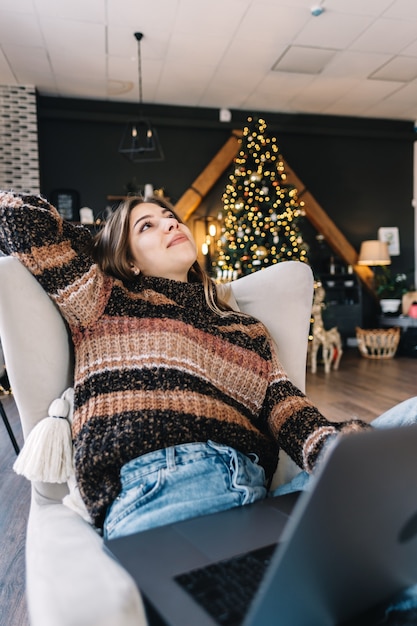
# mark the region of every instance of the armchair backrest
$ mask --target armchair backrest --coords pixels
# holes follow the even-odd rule
[[[47,416],[50,403],[55,398],[60,396],[64,389],[72,384],[72,367],[71,346],[68,333],[64,321],[57,308],[36,280],[16,258],[3,256],[0,260],[0,334],[7,370],[22,423],[23,433],[25,437],[39,420]]]
[[[73,384],[73,365],[71,344],[65,323],[57,308],[37,281],[17,259],[12,257],[0,257],[0,335],[8,376],[20,417],[23,433],[25,438],[37,423],[48,415],[48,408],[53,399],[58,398],[66,388]],[[37,497],[60,501],[68,491],[67,486],[63,484],[36,483],[33,493]]]
[[[47,415],[49,404],[73,383],[73,363],[71,345],[66,326],[57,308],[36,280],[15,257],[0,257],[0,336],[9,378],[25,435],[42,419]],[[307,343],[313,293],[313,281],[311,269],[303,263],[288,261],[239,279],[230,286],[239,309],[253,315],[265,323],[277,344],[280,358],[291,380],[303,391],[305,386]],[[38,485],[38,491],[53,498],[62,498],[66,486]]]
[[[311,311],[314,287],[313,275],[310,267],[303,263],[295,261],[289,261],[276,264],[266,269],[248,275],[230,283],[235,298],[240,309],[262,321],[268,329],[278,348],[279,358],[291,381],[301,390],[305,392],[307,350],[311,316]]]

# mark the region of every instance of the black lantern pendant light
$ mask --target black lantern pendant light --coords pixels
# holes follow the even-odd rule
[[[139,115],[137,119],[129,122],[125,128],[119,147],[119,152],[133,162],[143,162],[160,161],[164,159],[164,155],[160,145],[156,129],[152,127],[151,122],[143,117],[142,112],[142,83],[141,60],[141,41],[143,37],[143,33],[137,32],[133,34],[137,41],[138,53]]]

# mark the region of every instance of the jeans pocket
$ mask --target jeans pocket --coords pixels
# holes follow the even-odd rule
[[[145,474],[140,474],[134,479],[130,478],[108,510],[104,526],[104,535],[109,540],[115,528],[117,528],[117,534],[128,534],[130,522],[130,518],[137,516],[138,509],[145,506],[150,500],[154,498],[163,487],[165,472],[162,467],[150,473]]]

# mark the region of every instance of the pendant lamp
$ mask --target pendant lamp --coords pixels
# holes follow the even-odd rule
[[[128,123],[124,130],[119,147],[119,152],[132,162],[145,162],[160,161],[164,159],[164,155],[161,147],[156,129],[152,127],[151,122],[143,117],[142,110],[142,81],[141,58],[141,41],[143,37],[143,33],[137,32],[133,34],[137,42],[138,52],[138,68],[139,104],[138,117]]]

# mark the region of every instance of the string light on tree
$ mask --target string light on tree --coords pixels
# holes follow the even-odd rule
[[[243,131],[239,152],[235,158],[223,196],[223,210],[222,231],[217,243],[217,259],[215,263],[215,271],[218,280],[227,280],[256,271],[275,263],[287,260],[296,260],[307,262],[307,247],[303,241],[299,226],[300,221],[304,215],[303,203],[298,201],[297,190],[286,183],[285,168],[277,146],[276,138],[266,135],[266,124],[264,120],[250,117]]]

